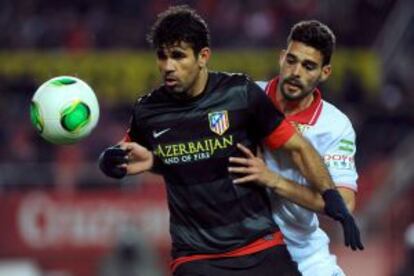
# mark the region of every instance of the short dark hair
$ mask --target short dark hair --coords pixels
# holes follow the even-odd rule
[[[310,20],[306,21],[301,21],[294,25],[291,30],[289,36],[287,40],[288,44],[292,41],[297,41],[303,43],[320,51],[323,57],[323,65],[329,64],[331,59],[332,54],[335,47],[336,39],[334,34],[332,30],[326,25],[316,20]]]
[[[173,6],[159,14],[147,37],[148,42],[156,49],[165,46],[170,46],[178,42],[185,42],[191,44],[195,54],[198,54],[202,48],[210,46],[210,35],[208,27],[203,18],[192,9],[186,5],[181,5],[177,6]]]

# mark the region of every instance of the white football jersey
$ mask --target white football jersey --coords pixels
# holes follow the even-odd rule
[[[333,179],[337,186],[345,187],[357,191],[357,174],[354,159],[356,150],[355,143],[355,133],[349,119],[333,105],[321,99],[320,91],[316,89],[314,101],[307,109],[292,116],[286,116],[287,120],[295,124],[304,137],[308,139],[322,157]],[[316,213],[280,197],[274,193],[270,191],[274,219],[279,226],[284,236],[288,248],[294,260],[298,262],[312,255],[323,247],[328,247],[329,239],[325,232],[320,228]],[[289,155],[282,150],[271,152],[265,149],[264,156],[268,167],[277,172],[284,177],[303,185],[309,185],[292,161]],[[277,84],[277,78],[267,82],[257,82],[277,106],[275,95]]]

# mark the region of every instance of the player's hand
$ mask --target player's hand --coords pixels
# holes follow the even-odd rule
[[[333,189],[327,189],[322,195],[325,202],[325,213],[330,217],[340,222],[342,226],[345,240],[345,245],[352,248],[352,250],[363,250],[364,247],[361,241],[360,234],[358,227],[353,217],[349,212],[344,202],[342,197],[337,190]]]
[[[128,153],[124,150],[119,147],[121,146],[113,146],[104,150],[101,154],[98,161],[99,167],[105,175],[110,177],[119,179],[124,177],[127,172],[125,168],[121,165],[126,164],[127,160],[127,155]]]
[[[120,165],[120,168],[125,169],[128,175],[134,174],[138,174],[150,170],[153,166],[154,162],[154,158],[153,153],[146,148],[134,142],[123,142],[119,144],[121,149],[127,152],[127,162]]]
[[[230,157],[229,162],[233,165],[228,168],[228,172],[243,175],[239,177],[234,179],[232,183],[239,184],[251,182],[255,182],[262,185],[266,187],[273,188],[277,185],[279,179],[279,175],[269,170],[265,163],[261,158],[257,157],[246,147],[241,144],[237,144],[237,147],[242,151],[246,158],[240,157]]]

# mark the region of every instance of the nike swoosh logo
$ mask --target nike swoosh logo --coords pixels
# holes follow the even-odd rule
[[[158,131],[153,131],[153,137],[156,138],[160,137],[162,135],[172,129],[170,128],[166,128],[168,129],[163,129],[163,130],[156,132]]]

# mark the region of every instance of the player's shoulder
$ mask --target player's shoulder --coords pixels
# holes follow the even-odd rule
[[[323,103],[322,108],[322,112],[324,116],[325,114],[324,118],[330,121],[334,121],[339,122],[343,124],[351,124],[351,122],[347,115],[337,107],[331,103],[325,100],[322,100]]]
[[[156,88],[148,91],[143,94],[137,98],[136,103],[136,105],[145,105],[154,103],[158,102],[163,99],[163,97],[164,93],[162,92],[163,86]]]
[[[260,89],[251,78],[247,75],[243,73],[214,72],[210,72],[208,84],[209,89],[213,90],[217,92],[232,95],[235,93],[237,94],[241,93],[247,97],[251,92],[255,90],[260,91]]]
[[[222,72],[215,71],[211,71],[209,74],[209,78],[213,81],[220,83],[229,83],[238,84],[242,85],[247,83],[245,82],[253,82],[249,76],[243,73],[234,73],[226,72],[220,71]]]
[[[322,100],[322,108],[320,116],[318,123],[319,125],[327,127],[331,132],[339,131],[341,132],[348,129],[353,130],[352,122],[347,115],[334,105],[326,100]]]
[[[155,89],[151,90],[138,97],[135,102],[133,107],[135,115],[136,114],[145,114],[151,111],[153,106],[163,102],[163,94],[160,87]]]
[[[268,84],[268,81],[264,81],[262,80],[260,81],[255,81],[256,85],[257,85],[264,91],[266,88]]]

